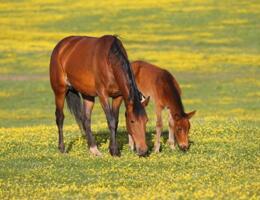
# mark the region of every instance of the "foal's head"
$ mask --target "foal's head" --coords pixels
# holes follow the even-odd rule
[[[180,149],[184,151],[186,151],[188,150],[190,145],[189,142],[189,138],[188,136],[190,128],[190,124],[189,119],[194,115],[196,111],[194,111],[189,113],[188,113],[183,116],[177,115],[179,114],[174,114],[173,117],[174,122],[173,125],[174,136]]]
[[[146,123],[148,122],[148,118],[145,111],[144,107],[148,104],[149,100],[148,96],[143,102],[139,102],[139,106],[135,105],[131,102],[126,108],[126,114],[125,112],[126,120],[126,124],[128,132],[132,137],[134,141],[136,149],[138,155],[143,156],[145,156],[147,152],[148,148],[146,144],[146,136],[145,138],[146,130]]]

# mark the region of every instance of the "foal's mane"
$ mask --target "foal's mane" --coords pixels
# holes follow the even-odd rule
[[[175,105],[175,109],[179,111],[179,113],[181,116],[185,116],[184,107],[181,98],[181,92],[179,86],[177,82],[174,78],[169,72],[165,70],[164,75],[164,79],[166,82],[165,86],[167,85],[169,87],[167,91],[166,92],[168,93],[168,97],[169,97],[172,103],[173,104]]]
[[[118,36],[114,36],[114,40],[113,42],[109,53],[111,53],[115,55],[121,64],[120,66],[124,69],[123,70],[126,74],[127,80],[130,87],[130,93],[128,99],[133,101],[133,107],[134,113],[138,115],[142,115],[145,114],[144,108],[143,108],[141,104],[142,96],[141,92],[138,89],[133,74],[130,63],[128,59],[127,54],[121,42],[117,37]]]

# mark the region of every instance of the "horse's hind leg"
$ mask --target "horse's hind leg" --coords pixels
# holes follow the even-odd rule
[[[58,138],[58,147],[61,153],[63,153],[65,152],[65,148],[63,138],[63,129],[64,115],[63,111],[64,105],[65,95],[65,91],[64,93],[56,94],[55,95],[55,99],[56,109],[55,113],[56,117],[56,125],[57,123],[59,137]]]
[[[90,151],[93,155],[97,156],[101,156],[102,155],[98,149],[93,135],[92,136],[91,125],[91,115],[94,105],[94,97],[84,96],[83,95],[84,102],[83,100],[84,112],[85,110],[83,117],[83,127],[87,137],[87,142],[90,149]]]
[[[169,113],[169,134],[168,143],[171,149],[174,150],[176,145],[174,136],[174,132],[173,128],[174,124],[174,121],[170,112]]]

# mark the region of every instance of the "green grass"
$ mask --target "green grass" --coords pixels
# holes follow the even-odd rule
[[[259,151],[260,143],[260,53],[259,35],[260,31],[260,5],[258,1],[163,1],[159,4],[154,1],[130,2],[125,1],[115,2],[99,1],[99,4],[83,1],[1,1],[0,6],[0,180],[0,199],[177,199],[260,199],[260,155]],[[190,138],[194,143],[186,154],[178,150],[172,151],[167,145],[167,113],[164,113],[164,132],[162,138],[162,152],[158,154],[152,153],[146,158],[140,158],[128,149],[123,105],[121,109],[118,139],[122,154],[120,158],[113,158],[108,154],[109,133],[103,111],[97,100],[92,117],[92,128],[103,156],[99,158],[91,156],[86,147],[86,141],[80,132],[72,116],[65,110],[64,136],[67,154],[63,155],[58,152],[57,145],[58,136],[54,115],[54,101],[48,78],[49,57],[55,44],[62,38],[68,35],[90,35],[99,36],[105,34],[117,34],[121,36],[127,50],[130,60],[143,59],[168,69],[176,78],[180,84],[183,92],[183,101],[187,112],[196,109],[197,113],[191,121],[192,125]],[[155,130],[155,116],[152,101],[147,109],[149,120],[147,127],[147,143],[152,150]]]

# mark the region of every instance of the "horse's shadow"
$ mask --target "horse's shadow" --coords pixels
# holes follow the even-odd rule
[[[117,132],[117,142],[119,146],[119,150],[122,151],[123,147],[128,144],[128,134],[126,130],[119,129]],[[94,133],[95,141],[96,139],[97,146],[101,146],[103,144],[108,143],[108,142],[110,138],[110,132],[108,131],[99,131],[101,132]],[[146,134],[146,141],[148,148],[148,154],[149,156],[154,147],[154,144],[153,139],[155,136],[155,132],[153,131],[148,131]],[[82,134],[81,135],[75,138],[69,142],[67,147],[66,152],[68,153],[73,150],[73,147],[78,140],[82,140],[86,141],[86,135]],[[168,131],[163,131],[161,135],[162,141],[164,143],[166,143],[168,138]]]

